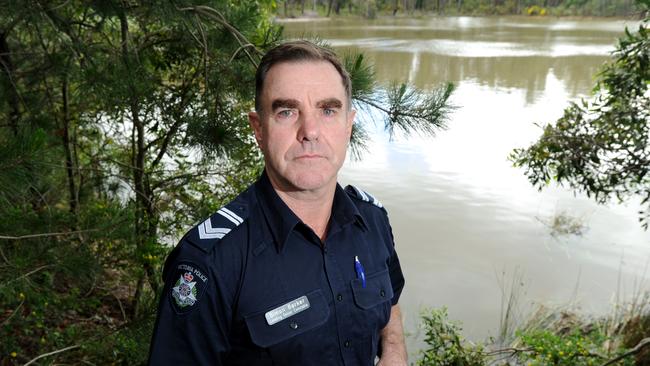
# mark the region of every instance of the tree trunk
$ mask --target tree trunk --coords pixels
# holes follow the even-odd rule
[[[65,163],[68,183],[69,197],[69,210],[76,222],[77,207],[78,201],[77,190],[75,180],[75,168],[71,148],[70,128],[71,122],[69,99],[69,87],[68,76],[66,73],[63,77],[61,92],[62,94],[62,101],[63,109],[62,114],[63,131],[62,135],[65,158]]]
[[[336,2],[335,9],[335,13],[336,15],[340,15],[341,1],[342,0],[335,0]]]
[[[333,3],[334,0],[329,0],[327,13],[326,16],[327,17],[329,17],[330,16]]]
[[[132,165],[134,184],[136,209],[134,221],[136,242],[137,249],[143,253],[148,243],[156,238],[156,223],[153,204],[154,198],[150,187],[145,164],[146,151],[144,122],[140,118],[140,106],[134,87],[130,84],[130,112],[133,125],[132,134]],[[144,273],[139,276],[134,296],[131,316],[134,318],[138,316],[138,309],[143,294],[144,278],[146,276],[153,292],[157,294],[158,286],[150,262],[143,262]],[[120,15],[122,50],[122,56],[127,70],[131,70],[129,50],[129,36],[128,21],[123,10]]]
[[[394,7],[392,15],[395,16],[397,13],[399,9],[399,0],[395,0]]]

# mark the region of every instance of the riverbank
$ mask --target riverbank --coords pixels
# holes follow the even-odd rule
[[[358,8],[341,10],[337,13],[327,11],[326,7],[318,7],[310,9],[295,8],[279,9],[274,16],[276,20],[284,21],[291,20],[327,20],[331,19],[348,18],[374,19],[379,18],[418,19],[436,17],[489,17],[493,16],[550,17],[568,20],[590,20],[599,19],[622,20],[640,20],[644,18],[644,12],[637,6],[633,5],[617,11],[601,11],[590,9],[581,9],[573,7],[548,7],[540,5],[518,6],[506,3],[506,5],[494,7],[482,6],[466,9],[459,9],[455,7],[447,7],[439,11],[431,10],[406,10],[400,9],[396,11],[386,9],[380,10],[362,9]]]
[[[528,319],[526,323],[511,332],[507,330],[498,337],[489,339],[486,343],[475,343],[467,341],[462,334],[462,324],[448,320],[447,308],[426,310],[422,315],[421,326],[425,335],[425,348],[418,351],[414,358],[416,366],[462,365],[467,366],[506,365],[546,366],[557,365],[585,366],[594,365],[650,365],[650,302],[647,294],[624,306],[615,306],[610,316],[596,318],[588,317],[573,309],[540,307]]]
[[[542,15],[510,14],[501,15],[499,14],[447,14],[425,13],[414,13],[412,14],[398,14],[394,15],[388,14],[381,14],[371,19],[374,20],[385,20],[392,19],[407,20],[411,19],[416,20],[435,18],[470,17],[503,18],[501,17],[528,19],[558,19],[570,21],[585,21],[605,19],[609,20],[632,21],[643,19],[636,14],[629,16],[591,16],[569,15],[552,15],[548,14]],[[352,19],[369,20],[369,18],[362,15],[354,14],[343,14],[329,17],[318,13],[311,12],[307,12],[303,15],[289,16],[276,15],[272,20],[279,23],[296,22],[325,22],[343,19]]]

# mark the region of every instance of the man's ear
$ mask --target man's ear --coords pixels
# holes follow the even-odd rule
[[[262,136],[262,127],[261,123],[262,123],[260,116],[257,112],[253,111],[252,111],[248,113],[249,124],[253,130],[255,137],[259,147],[260,146],[261,148]]]

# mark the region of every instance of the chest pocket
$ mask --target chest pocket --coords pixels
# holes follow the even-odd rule
[[[284,306],[283,305],[292,303],[301,298],[293,299],[289,299],[285,302],[271,306],[262,311],[251,314],[244,317],[247,326],[251,336],[252,341],[257,345],[264,348],[269,347],[316,328],[324,324],[329,317],[330,310],[320,288],[305,295],[309,303],[309,307],[301,311],[280,320],[281,316],[276,315],[282,311],[275,311],[273,316],[267,313],[269,313]]]
[[[351,285],[356,305],[363,309],[369,309],[392,299],[394,295],[388,270],[387,269],[366,276],[366,285],[364,288],[361,279],[355,279],[351,281]]]

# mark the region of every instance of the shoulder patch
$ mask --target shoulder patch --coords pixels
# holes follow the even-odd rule
[[[195,263],[187,262],[182,262],[177,264],[174,270],[174,275],[169,279],[171,282],[169,293],[169,299],[175,311],[179,314],[189,312],[194,306],[203,296],[208,280],[207,273],[200,268]]]
[[[352,185],[348,185],[345,189],[346,193],[351,197],[356,199],[370,203],[380,208],[384,208],[380,201],[370,194]]]
[[[222,239],[234,229],[243,223],[248,214],[247,206],[241,202],[236,200],[221,208],[205,220],[191,230],[186,237],[190,242],[204,251],[208,252],[213,247],[215,243]]]

